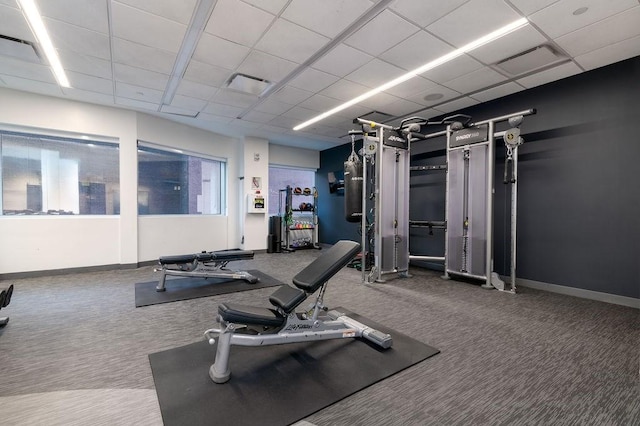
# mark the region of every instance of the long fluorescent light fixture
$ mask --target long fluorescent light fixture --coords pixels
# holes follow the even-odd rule
[[[28,22],[30,27],[45,55],[50,65],[55,78],[60,86],[65,87],[71,87],[69,82],[53,44],[44,24],[42,18],[34,1],[32,0],[17,0]]]
[[[437,67],[477,48],[500,38],[527,25],[529,20],[522,18],[475,40],[445,55],[423,65],[380,86],[369,91],[338,106],[296,126],[292,129],[295,131],[299,130],[363,101],[379,93],[387,90],[421,74],[427,71]]]

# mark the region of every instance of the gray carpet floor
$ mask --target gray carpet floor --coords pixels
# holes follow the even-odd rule
[[[399,373],[306,418],[305,425],[640,425],[640,310],[520,287],[518,295],[489,291],[472,284],[442,280],[438,272],[413,268],[413,278],[395,279],[380,284],[362,285],[359,271],[344,268],[331,282],[324,299],[327,306],[342,306],[441,350],[440,354]],[[134,283],[157,279],[151,268],[84,273],[4,281],[1,285],[16,285],[10,306],[0,312],[0,316],[10,315],[10,323],[0,330],[0,425],[162,425],[148,354],[200,341],[204,330],[215,325],[216,304],[223,301],[264,306],[274,288],[268,288],[139,308],[134,306]],[[257,269],[286,283],[318,254],[318,250],[282,254],[257,254],[253,260],[233,263],[234,268]],[[212,419],[212,424],[233,425],[233,419]]]

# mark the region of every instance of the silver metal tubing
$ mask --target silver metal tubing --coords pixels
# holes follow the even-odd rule
[[[366,120],[361,118],[357,118],[357,121],[361,124],[365,124],[370,125],[373,127],[379,127],[385,129],[394,129],[394,127],[389,125],[387,125],[380,123],[374,122],[376,121]]]
[[[445,177],[445,221],[448,220],[447,215],[449,211],[450,177],[449,169],[450,161],[450,149],[451,129],[451,125],[447,125],[446,131],[446,163],[447,167]],[[444,228],[444,258],[445,256],[444,265],[444,271],[443,278],[449,279],[449,275],[447,271],[449,265],[448,261],[449,251],[448,230],[448,226]]]
[[[494,188],[495,150],[494,129],[495,125],[493,120],[489,120],[488,123],[489,127],[488,131],[489,137],[486,182],[487,193],[486,204],[486,252],[485,265],[486,285],[491,287],[491,280],[490,275],[493,268],[493,202],[495,189]]]
[[[523,116],[532,115],[536,113],[536,109],[530,109],[502,116],[496,117],[489,119],[469,124],[469,127],[474,126],[490,123],[494,123],[504,121],[509,119],[509,118],[521,115]],[[494,134],[493,133],[490,129],[490,134]]]
[[[409,254],[409,259],[412,260],[428,261],[439,262],[444,262],[446,257],[442,256],[443,257],[431,256],[411,255],[410,256]]]
[[[361,217],[361,262],[362,282],[366,282],[366,265],[368,256],[367,255],[367,234],[366,230],[367,214],[367,190],[368,186],[367,175],[367,156],[363,153],[363,176],[361,208],[362,212]]]
[[[428,134],[423,134],[414,132],[410,132],[411,136],[411,141],[418,141],[425,140],[445,135],[447,134],[447,130],[443,130],[443,131],[436,132]]]
[[[512,175],[513,181],[512,185],[511,210],[511,272],[510,270],[511,276],[510,282],[511,290],[514,294],[516,291],[516,249],[517,241],[516,237],[517,225],[517,202],[518,178],[517,174],[518,168],[518,148],[517,146],[513,148],[512,156],[513,154],[512,165]]]

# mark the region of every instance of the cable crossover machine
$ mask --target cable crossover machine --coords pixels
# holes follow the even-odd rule
[[[362,130],[351,130],[352,152],[345,164],[345,207],[346,219],[351,222],[360,222],[362,271],[362,279],[364,283],[383,282],[386,275],[408,276],[408,267],[411,260],[442,262],[444,266],[444,278],[464,277],[482,281],[484,287],[512,293],[516,293],[516,250],[518,147],[525,141],[520,135],[520,126],[526,116],[536,114],[535,108],[472,123],[470,116],[457,114],[436,122],[419,117],[406,118],[396,127],[359,118],[353,121],[362,125]],[[495,153],[497,140],[503,140],[505,149],[504,183],[510,185],[511,192],[509,253],[510,257],[510,289],[505,289],[505,283],[494,270],[493,243]],[[410,171],[441,170],[446,171],[445,221],[409,220],[409,189]],[[409,227],[423,227],[445,229],[445,252],[443,256],[424,256],[409,253]],[[410,166],[411,143],[446,137],[446,165],[426,166]],[[433,133],[422,133],[422,129],[432,125],[445,125],[446,129]],[[355,148],[356,135],[362,135],[363,147],[357,155]],[[504,131],[496,131],[496,124],[507,121],[509,128]]]

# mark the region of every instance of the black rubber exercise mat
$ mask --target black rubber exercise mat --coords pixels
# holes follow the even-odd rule
[[[225,424],[230,425],[284,425],[296,422],[348,396],[438,353],[437,349],[341,308],[336,308],[363,323],[393,336],[393,346],[386,350],[364,340],[351,338],[260,347],[232,346],[230,357],[231,380],[224,384],[216,384],[208,377],[208,370],[214,360],[216,347],[203,340],[189,345],[149,355],[154,381],[165,426]]]
[[[135,284],[135,306],[138,307],[178,301],[255,289],[282,285],[285,284],[268,275],[256,270],[247,271],[259,279],[257,283],[251,284],[243,280],[239,280],[216,278],[197,278],[193,277],[179,278],[173,278],[167,277],[165,284],[166,291],[161,292],[156,292],[157,281],[138,283]]]

